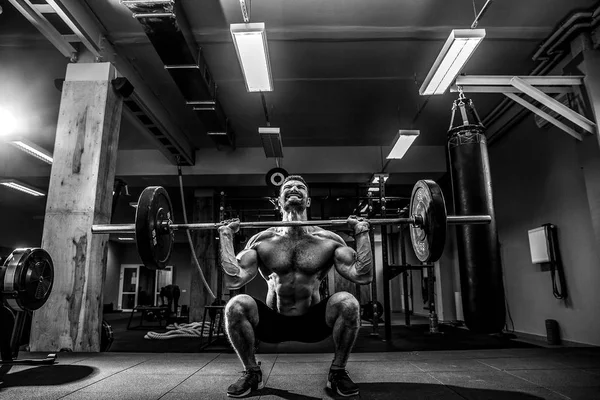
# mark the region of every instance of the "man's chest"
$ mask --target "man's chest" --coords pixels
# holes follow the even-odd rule
[[[303,272],[311,274],[332,266],[336,244],[332,241],[310,235],[306,235],[298,237],[291,237],[281,236],[260,244],[257,249],[257,251],[260,262],[272,272],[278,273],[295,272]]]

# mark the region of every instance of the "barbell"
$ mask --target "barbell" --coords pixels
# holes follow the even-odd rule
[[[115,224],[93,225],[91,229],[93,234],[134,233],[138,252],[145,266],[150,269],[164,269],[170,257],[174,240],[174,232],[178,230],[207,230],[218,229],[223,223],[208,222],[200,223],[176,224],[172,222],[172,204],[167,192],[162,186],[152,186],[144,189],[139,198],[134,224]],[[428,263],[437,261],[441,256],[444,248],[447,224],[486,224],[491,222],[491,215],[447,216],[445,202],[441,189],[433,180],[420,180],[413,187],[410,204],[410,217],[400,218],[368,219],[369,225],[411,225],[410,235],[413,248],[418,259],[422,262]],[[269,221],[240,222],[240,229],[254,228],[309,226],[319,226],[338,227],[347,225],[347,219],[337,220]]]

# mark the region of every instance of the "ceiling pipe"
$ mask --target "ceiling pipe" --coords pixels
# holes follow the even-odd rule
[[[597,25],[600,19],[600,5],[586,11],[579,11],[572,14],[554,30],[553,34],[544,41],[531,58],[536,61],[543,57],[547,57],[553,53],[560,46],[574,34],[582,30],[592,28]]]
[[[600,4],[587,11],[577,11],[566,18],[564,22],[560,23],[553,33],[541,44],[532,57],[533,61],[540,61],[540,63],[531,71],[529,75],[534,76],[541,76],[545,75],[554,69],[566,55],[566,52],[558,50],[562,44],[577,33],[582,31],[591,29],[599,24],[600,20]],[[492,110],[491,110],[482,121],[485,126],[490,126],[510,109],[516,106],[512,100],[505,98]],[[528,114],[528,110],[522,109],[510,120],[510,125],[506,124],[494,133],[488,135],[488,144],[491,145],[501,137],[510,127],[524,119]]]

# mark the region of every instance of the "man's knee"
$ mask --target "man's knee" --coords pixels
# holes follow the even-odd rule
[[[241,322],[245,320],[250,320],[252,323],[257,317],[256,302],[252,297],[244,294],[240,294],[229,300],[225,308],[225,315],[228,323],[233,324]]]
[[[336,312],[338,318],[342,318],[345,323],[352,325],[358,325],[360,318],[360,306],[356,298],[351,294],[347,292],[339,292],[334,294],[331,298],[332,304]]]

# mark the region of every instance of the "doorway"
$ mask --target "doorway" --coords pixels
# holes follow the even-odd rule
[[[162,270],[153,271],[148,269],[143,266],[132,264],[122,264],[120,274],[118,309],[124,311],[131,311],[136,307],[142,305],[154,306],[159,304],[159,295],[161,287],[172,284],[173,280],[173,266],[168,266]]]

